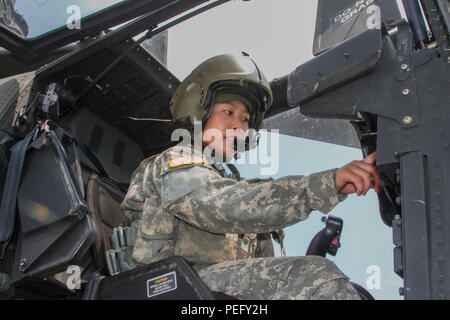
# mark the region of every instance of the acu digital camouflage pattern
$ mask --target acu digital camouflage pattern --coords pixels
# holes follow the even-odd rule
[[[175,255],[180,255],[195,263],[198,269],[216,264],[220,269],[220,263],[227,262],[226,266],[232,270],[238,267],[240,273],[248,267],[247,273],[255,274],[254,267],[262,268],[265,263],[272,263],[273,268],[295,268],[287,266],[292,259],[282,260],[249,259],[274,256],[270,233],[306,219],[312,210],[318,210],[326,214],[342,199],[337,193],[335,186],[335,169],[307,176],[290,176],[277,179],[244,179],[238,180],[224,177],[209,158],[205,162],[170,168],[170,159],[202,154],[190,147],[173,147],[160,154],[144,160],[134,173],[129,190],[122,204],[123,213],[133,222],[137,233],[132,255],[133,261],[138,265],[148,264]],[[336,267],[325,263],[315,277],[339,285],[338,279],[346,278]],[[314,277],[310,278],[307,272],[292,271],[298,273],[296,296],[303,297],[298,290],[306,285],[319,290],[332,290],[327,287],[309,283]],[[310,257],[298,258],[299,263],[309,265]],[[211,284],[216,281],[212,279],[206,283]],[[273,286],[273,282],[269,280],[268,285]]]
[[[360,296],[345,276],[331,261],[319,256],[305,256],[303,257],[292,257],[280,258],[276,257],[251,259],[225,262],[217,264],[198,270],[200,276],[210,289],[215,292],[222,292],[241,300],[257,299],[280,300],[353,300],[359,300]]]

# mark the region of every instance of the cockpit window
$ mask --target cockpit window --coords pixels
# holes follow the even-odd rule
[[[59,28],[64,27],[71,29],[81,28],[80,19],[115,5],[125,0],[26,0],[0,0],[0,25],[25,39],[33,39]]]

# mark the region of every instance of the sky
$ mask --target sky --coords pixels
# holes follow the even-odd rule
[[[317,0],[253,0],[249,1],[233,0],[174,27],[169,30],[168,47],[168,69],[181,80],[185,78],[193,68],[206,59],[219,54],[247,52],[258,65],[269,80],[287,75],[298,66],[313,58],[312,49],[316,16]],[[350,196],[329,214],[344,218],[344,227],[341,239],[342,246],[335,257],[327,256],[353,281],[365,287],[378,299],[400,299],[398,288],[402,286],[402,281],[393,271],[393,255],[392,230],[382,223],[378,210],[378,204],[376,194],[372,191],[365,197]],[[305,175],[324,170],[340,167],[353,160],[362,159],[361,150],[271,133],[262,132],[260,147],[251,154],[261,162],[266,162],[262,165],[238,165],[243,177],[267,177],[267,171],[271,171],[269,175],[276,178],[288,175]],[[72,4],[83,5],[82,15],[90,14],[94,10],[116,2],[118,0],[17,0],[16,7],[31,24],[34,20],[40,22],[31,26],[30,38],[65,24],[68,16],[67,7]],[[286,236],[285,243],[288,256],[304,255],[311,239],[323,228],[320,212],[313,212],[307,220],[286,228]],[[52,1],[51,12],[45,5],[48,1]],[[280,255],[280,249],[275,244],[276,254]],[[54,19],[40,19],[50,15]]]

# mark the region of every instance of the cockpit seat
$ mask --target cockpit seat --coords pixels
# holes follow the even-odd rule
[[[126,223],[126,218],[120,209],[120,205],[125,195],[123,191],[113,187],[104,181],[97,174],[92,173],[88,180],[86,188],[86,199],[89,212],[94,221],[97,230],[97,234],[94,247],[96,263],[100,269],[105,270],[106,266],[105,256],[105,252],[111,249],[111,245],[109,239],[113,232],[113,228],[119,225]]]

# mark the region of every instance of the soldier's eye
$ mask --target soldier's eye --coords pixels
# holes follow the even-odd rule
[[[225,112],[227,115],[231,115],[234,113],[230,110],[225,110]]]

